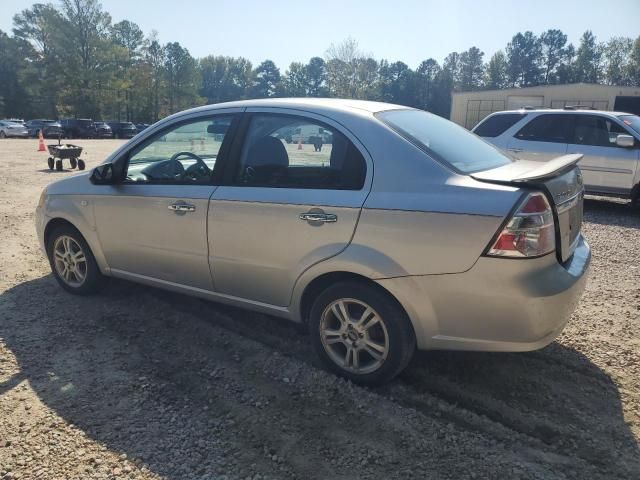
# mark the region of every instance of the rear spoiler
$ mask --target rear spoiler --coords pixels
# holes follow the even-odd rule
[[[481,181],[512,183],[520,183],[543,179],[558,176],[564,172],[572,168],[582,159],[583,154],[567,154],[553,159],[547,162],[519,161],[500,167],[471,174],[470,176],[475,179]]]

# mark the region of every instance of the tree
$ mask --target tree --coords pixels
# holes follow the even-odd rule
[[[596,38],[591,31],[587,30],[583,34],[577,51],[575,65],[575,78],[577,82],[594,83],[598,83],[602,76],[601,62],[603,50],[602,46],[596,42]]]
[[[460,86],[461,80],[461,74],[460,55],[456,52],[452,52],[445,57],[443,64],[443,70],[448,70],[452,83],[452,88],[458,90]]]
[[[557,29],[549,29],[540,36],[541,51],[542,59],[541,63],[542,67],[542,75],[541,82],[545,84],[550,84],[557,83],[557,69],[560,64],[566,62],[569,51],[566,46],[567,42],[567,36]]]
[[[306,76],[308,84],[307,89],[309,96],[315,97],[328,96],[328,92],[326,86],[327,75],[325,61],[319,57],[312,57],[306,67]]]
[[[507,45],[506,50],[507,64],[508,62],[507,72],[510,85],[516,87],[525,87],[538,85],[540,81],[540,66],[542,55],[542,49],[540,40],[530,31],[523,33],[517,33]]]
[[[60,66],[55,50],[60,41],[59,30],[62,24],[62,17],[52,4],[34,4],[30,9],[26,9],[13,17],[14,26],[13,30],[15,38],[27,42],[33,47],[30,51],[29,56],[31,68],[26,68],[22,80],[25,85],[24,90],[29,92],[30,100],[34,109],[41,115],[55,118],[57,114],[57,106],[59,98],[59,92],[63,86],[63,78]]]
[[[0,118],[5,117],[19,117],[30,111],[30,98],[21,80],[21,76],[28,67],[26,59],[30,56],[32,47],[28,43],[23,40],[10,37],[4,32],[0,30]]]
[[[628,69],[629,73],[629,81],[631,85],[636,86],[640,86],[640,36],[634,41],[632,50],[630,56],[630,61]]]
[[[202,77],[200,94],[206,98],[207,103],[216,103],[247,98],[252,80],[252,63],[243,57],[208,56],[200,60],[200,72]]]
[[[307,95],[307,89],[308,85],[307,72],[305,65],[299,62],[292,62],[285,74],[283,81],[283,92],[285,96],[296,97],[303,97]]]
[[[177,42],[168,43],[164,48],[165,54],[165,73],[167,81],[168,95],[168,108],[170,114],[201,103],[197,92],[198,86],[197,79],[198,75],[196,62],[187,49],[183,47]]]
[[[633,40],[627,37],[614,37],[609,40],[604,47],[603,52],[604,58],[606,83],[610,85],[631,85],[630,68],[632,58]]]
[[[460,73],[460,88],[462,91],[475,90],[479,89],[483,85],[484,68],[483,59],[484,53],[474,46],[461,54],[459,59]]]
[[[264,60],[254,71],[253,96],[257,98],[275,97],[280,85],[281,77],[280,72],[273,61],[269,60]]]
[[[111,23],[111,16],[102,10],[101,4],[96,0],[61,0],[63,21],[61,32],[63,32],[60,48],[61,61],[67,74],[65,83],[68,87],[66,98],[72,113],[78,116],[87,116],[91,117],[99,115],[99,91],[109,84],[108,75],[113,74],[106,67],[110,53],[110,46],[107,36]]]
[[[434,82],[441,69],[437,61],[433,57],[421,62],[416,70],[415,75],[416,106],[425,110],[431,110],[433,100]]]
[[[507,87],[509,79],[508,78],[508,63],[505,54],[499,49],[491,58],[486,69],[485,86],[490,89],[501,89]]]

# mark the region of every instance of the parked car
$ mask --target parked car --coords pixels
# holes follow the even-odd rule
[[[110,126],[112,131],[113,137],[119,139],[129,139],[133,137],[138,133],[134,124],[130,122],[122,122],[110,121],[106,123]]]
[[[112,138],[112,135],[113,136],[111,127],[105,122],[95,122],[96,136],[98,138]]]
[[[76,175],[50,184],[43,192],[36,211],[37,234],[59,284],[70,293],[87,294],[96,291],[108,275],[259,311],[307,324],[314,349],[327,367],[359,384],[375,384],[394,378],[408,363],[416,348],[495,351],[524,351],[543,348],[563,330],[585,286],[591,250],[581,234],[583,191],[577,155],[564,155],[547,163],[513,160],[463,128],[427,112],[390,104],[336,99],[275,99],[234,102],[197,108],[170,116],[119,148],[90,173]],[[332,144],[310,156],[310,146],[288,147],[282,132],[304,126],[318,126],[331,133]],[[198,143],[173,132],[196,132]],[[223,136],[222,142],[199,132]]]
[[[473,132],[500,148],[508,151],[519,158],[545,162],[565,153],[576,153],[584,155],[578,164],[583,175],[586,193],[626,198],[630,198],[635,205],[640,205],[640,116],[618,112],[573,109],[561,110],[538,109],[497,112],[489,116],[474,128]]]
[[[4,119],[0,120],[1,121],[15,123],[23,125],[25,124],[25,121],[22,119],[12,118],[8,118],[10,119]]]
[[[4,121],[0,121],[0,139],[13,137],[16,138],[26,138],[29,136],[29,132],[25,126],[21,124],[2,120]]]
[[[96,137],[96,129],[92,119],[64,119],[60,121],[63,131],[63,136],[66,138],[85,138],[87,139]]]
[[[44,138],[57,138],[63,135],[63,131],[62,127],[60,123],[54,120],[34,119],[36,120],[30,120],[25,123],[25,126],[28,130],[30,137],[38,137],[41,130]]]
[[[147,129],[150,125],[150,124],[143,123],[142,123],[135,124],[135,125],[137,133],[139,133]]]

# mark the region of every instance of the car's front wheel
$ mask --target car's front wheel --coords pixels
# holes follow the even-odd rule
[[[372,385],[380,384],[390,380],[403,370],[411,359],[415,350],[415,335],[406,314],[393,298],[380,289],[359,282],[342,282],[333,285],[322,292],[315,301],[311,310],[309,324],[314,349],[326,367],[339,375],[359,384]]]
[[[104,279],[100,271],[92,251],[80,233],[73,227],[66,225],[55,228],[48,238],[47,245],[47,252],[52,271],[59,284],[66,290],[72,293],[83,295],[93,293],[101,287]]]

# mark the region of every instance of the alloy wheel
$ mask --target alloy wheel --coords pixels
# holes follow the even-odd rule
[[[85,281],[87,274],[87,261],[86,256],[78,242],[70,236],[64,235],[56,239],[53,249],[54,263],[57,274],[66,284],[72,287],[80,287]]]
[[[383,365],[389,353],[389,338],[386,326],[381,316],[371,307],[364,302],[353,298],[345,298],[336,300],[327,306],[322,315],[319,327],[322,344],[326,352],[333,362],[341,368],[349,372],[357,374],[367,374],[375,371]]]

